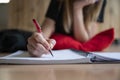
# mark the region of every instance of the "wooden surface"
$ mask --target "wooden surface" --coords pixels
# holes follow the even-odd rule
[[[33,0],[35,1],[31,0],[11,0],[9,4],[9,17],[8,28],[14,28],[26,30],[30,31],[34,31],[36,30],[33,25],[32,19],[34,18],[37,19],[40,24],[43,22],[46,11],[48,7],[49,3],[50,0]]]
[[[0,80],[120,80],[120,64],[116,63],[112,64],[73,64],[69,65],[71,64],[57,65],[0,65]],[[112,46],[108,48],[104,51],[109,51],[120,52],[120,46]]]
[[[35,18],[42,24],[43,20],[44,20],[45,14],[49,4],[50,0],[33,0],[35,1],[31,0],[11,0],[9,4],[9,13],[8,28],[14,28],[26,30],[33,31],[35,31],[35,29],[32,22],[32,19]],[[115,28],[115,38],[120,38],[120,8],[119,10],[120,4],[120,0],[107,0],[107,5],[105,11],[104,19],[104,23],[100,24],[98,30],[99,31],[100,31],[113,27]]]
[[[104,23],[100,24],[99,27],[99,31],[101,31],[112,27],[115,28],[115,38],[120,38],[120,8],[119,10],[120,4],[120,0],[114,0],[116,1],[112,0],[107,0],[107,5],[106,5],[104,19]]]
[[[75,64],[73,65],[0,65],[0,80],[120,80],[120,64]]]

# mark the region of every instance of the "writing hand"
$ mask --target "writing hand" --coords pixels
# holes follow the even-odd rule
[[[48,50],[52,49],[56,43],[57,42],[53,39],[50,39],[46,40],[41,33],[35,32],[30,38],[29,36],[28,42],[27,49],[28,47],[28,52],[29,52],[31,56],[39,57],[43,54],[47,54],[50,52]]]

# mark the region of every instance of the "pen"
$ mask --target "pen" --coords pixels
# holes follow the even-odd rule
[[[39,33],[43,32],[42,31],[40,26],[36,20],[34,19],[33,18],[33,23],[34,23],[36,28]],[[53,51],[49,50],[50,54],[53,56],[52,52]]]

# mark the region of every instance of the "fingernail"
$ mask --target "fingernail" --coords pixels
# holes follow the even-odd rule
[[[56,43],[57,42],[53,39],[52,38],[51,42],[54,46]]]
[[[52,39],[50,44],[51,50],[53,48],[56,43],[57,42],[53,39]]]

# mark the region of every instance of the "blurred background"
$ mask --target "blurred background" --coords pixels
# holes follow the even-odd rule
[[[13,28],[26,30],[31,31],[35,31],[35,29],[32,22],[32,19],[35,18],[42,24],[43,20],[44,20],[44,16],[48,7],[50,0],[0,0],[0,30],[5,29],[9,29]],[[111,27],[114,27],[115,29],[115,37],[116,39],[120,39],[120,8],[119,10],[120,4],[120,0],[107,0],[107,4],[105,9],[104,22],[99,24],[99,28],[98,29],[99,31],[107,29]]]

